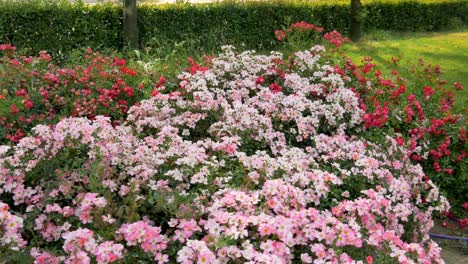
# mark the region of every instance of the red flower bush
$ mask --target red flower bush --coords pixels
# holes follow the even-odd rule
[[[51,57],[45,51],[40,53],[38,57],[27,57],[16,54],[16,48],[8,44],[1,44],[0,51],[1,56],[0,61],[5,67],[0,73],[1,103],[9,108],[0,109],[0,142],[6,143],[4,138],[16,143],[34,124],[45,123],[54,123],[63,117],[72,116],[81,116],[93,118],[97,115],[104,115],[109,116],[116,120],[123,118],[130,107],[141,99],[151,85],[149,80],[152,75],[148,74],[143,75],[139,70],[129,67],[124,59],[105,56],[88,49],[82,65],[73,65],[69,67],[60,67],[51,62]]]
[[[369,67],[371,58],[365,58],[361,66],[354,64],[346,55],[341,53],[343,59],[337,62],[345,75],[349,76],[350,84],[360,95],[366,113],[364,117],[369,136],[384,132],[393,133],[400,143],[408,146],[410,151],[408,155],[414,162],[422,165],[427,175],[437,183],[452,203],[452,208],[459,217],[468,217],[468,211],[461,208],[461,204],[468,200],[468,187],[460,182],[466,182],[467,169],[466,149],[466,117],[454,110],[454,94],[441,77],[441,68],[437,65],[427,65],[422,61],[409,71],[411,76],[402,75],[397,60],[393,61],[396,69],[390,70],[390,74],[386,75],[375,66]],[[463,85],[457,82],[454,87],[459,90],[463,89]]]

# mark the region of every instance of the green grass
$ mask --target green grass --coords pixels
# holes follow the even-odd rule
[[[455,32],[425,33],[401,33],[377,32],[370,34],[357,43],[352,43],[344,47],[345,52],[356,61],[360,61],[365,56],[371,56],[377,64],[383,66],[393,57],[398,57],[401,61],[401,65],[406,65],[410,66],[418,63],[418,58],[423,58],[426,63],[439,64],[442,70],[442,77],[445,78],[450,85],[459,80],[466,87],[464,91],[457,93],[456,100],[457,106],[465,109],[468,104],[468,29]]]

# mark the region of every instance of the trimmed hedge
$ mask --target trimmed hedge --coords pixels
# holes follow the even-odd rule
[[[39,50],[46,50],[55,55],[62,53],[67,53],[74,49],[82,47],[105,48],[120,49],[122,46],[122,23],[121,12],[118,7],[109,5],[103,5],[89,6],[82,4],[63,4],[11,3],[4,3],[0,2],[0,43],[10,43],[22,49],[30,49],[31,53],[37,54]]]
[[[292,1],[254,2],[241,4],[231,3],[223,3],[192,5],[140,5],[138,12],[141,46],[151,46],[157,48],[168,47],[183,42],[184,47],[206,51],[212,51],[225,43],[249,49],[270,49],[275,47],[274,30],[283,28],[290,23],[303,20],[321,25],[327,30],[335,29],[347,34],[349,25],[349,1],[337,0],[319,3],[307,1]],[[25,3],[0,2],[0,43],[8,42],[20,48],[30,48],[33,53],[46,49],[52,53],[66,53],[73,49],[88,46],[99,49],[122,49],[122,9],[117,5],[102,5],[90,6],[82,4],[71,4],[62,2],[47,5],[43,2]],[[435,31],[452,27],[468,25],[468,1],[404,1],[388,0],[386,1],[363,1],[366,10],[364,20],[365,30],[376,29],[402,31]]]

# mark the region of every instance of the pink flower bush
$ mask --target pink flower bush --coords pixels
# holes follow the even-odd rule
[[[122,244],[116,244],[112,241],[106,241],[97,246],[93,253],[96,257],[96,262],[99,263],[105,264],[115,262],[121,259],[123,259],[124,247]]]
[[[0,244],[4,247],[17,251],[26,246],[27,242],[22,238],[21,234],[21,230],[23,227],[23,219],[11,213],[9,209],[9,205],[4,203],[0,201]]]
[[[155,260],[159,259],[161,254],[167,247],[166,237],[160,234],[162,228],[158,227],[154,227],[142,221],[140,221],[130,224],[123,224],[117,232],[123,235],[128,245],[131,246],[139,245],[144,252],[149,252],[155,255]],[[163,263],[168,261],[158,261]]]
[[[25,137],[13,148],[0,146],[0,197],[9,203],[26,222],[35,222],[34,230],[15,229],[35,237],[25,249],[38,263],[58,260],[67,263],[99,263],[148,261],[162,263],[373,263],[443,263],[438,245],[428,237],[433,214],[447,211],[448,204],[431,180],[427,180],[421,166],[412,164],[406,147],[389,135],[384,142],[373,142],[356,135],[355,131],[364,131],[366,122],[377,124],[385,118],[386,108],[376,110],[375,117],[365,117],[361,99],[355,91],[345,85],[350,80],[334,67],[324,62],[325,50],[324,46],[316,46],[286,59],[281,54],[257,55],[250,51],[238,53],[231,47],[225,47],[223,53],[212,59],[208,68],[191,61],[191,67],[178,75],[178,90],[165,81],[160,83],[152,97],[129,109],[127,121],[116,127],[109,118],[98,116],[92,121],[85,118],[66,118],[54,126],[35,126],[32,136]],[[54,241],[53,251],[46,246],[48,241]]]

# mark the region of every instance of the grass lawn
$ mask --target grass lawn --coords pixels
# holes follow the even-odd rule
[[[428,63],[440,65],[443,73],[443,77],[447,80],[448,84],[452,84],[457,81],[461,81],[466,90],[457,93],[456,98],[456,103],[459,108],[465,109],[468,104],[468,29],[455,32],[427,33],[404,33],[376,32],[365,37],[359,42],[344,46],[347,54],[357,61],[361,60],[363,56],[371,56],[379,65],[383,66],[387,60],[390,60],[392,56],[400,58],[403,65],[415,65],[421,57]]]

